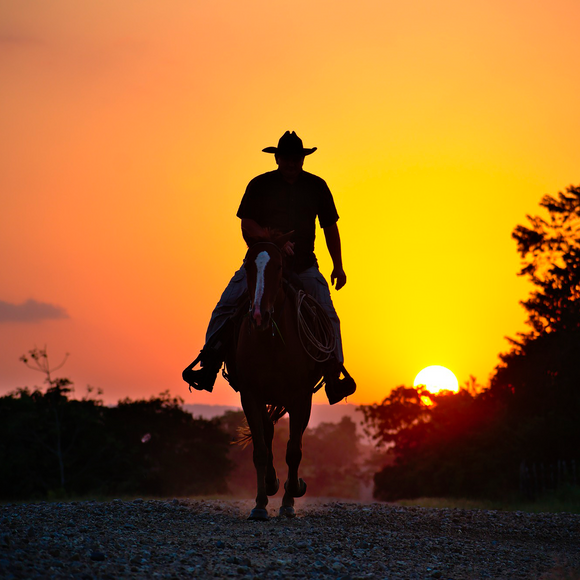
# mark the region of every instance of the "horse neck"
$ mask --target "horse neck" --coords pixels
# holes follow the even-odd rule
[[[286,289],[284,281],[278,289],[274,301],[274,310],[272,318],[272,332],[258,333],[254,336],[260,340],[270,341],[270,336],[282,334],[284,337],[296,327],[296,321],[295,302],[291,293]]]
[[[277,292],[274,304],[274,312],[284,313],[288,306],[288,297],[284,285],[283,281],[277,291]]]

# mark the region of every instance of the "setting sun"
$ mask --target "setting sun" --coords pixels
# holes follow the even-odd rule
[[[447,390],[455,392],[459,391],[459,383],[453,372],[445,367],[438,365],[433,365],[425,368],[419,372],[415,378],[413,385],[414,386],[424,385],[429,392],[436,393],[443,390]]]

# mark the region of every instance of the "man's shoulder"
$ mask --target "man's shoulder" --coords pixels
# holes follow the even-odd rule
[[[275,189],[277,185],[281,185],[285,183],[282,178],[278,170],[274,170],[259,175],[253,178],[249,183],[246,191],[252,193],[263,192],[272,193]],[[330,190],[325,180],[314,174],[302,170],[300,178],[296,184],[297,188],[314,193],[329,194]]]
[[[249,182],[249,186],[258,185],[271,182],[279,178],[277,170],[273,170],[259,175],[255,177]]]
[[[328,186],[325,180],[318,176],[309,172],[303,171],[302,174],[302,179],[311,187],[325,190],[329,190]]]
[[[311,182],[320,185],[325,185],[326,187],[326,181],[317,175],[314,175],[314,173],[308,173],[308,171],[302,171],[302,175],[304,179],[306,179]]]

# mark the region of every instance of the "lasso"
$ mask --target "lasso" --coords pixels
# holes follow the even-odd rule
[[[332,324],[328,316],[317,301],[311,296],[298,289],[297,296],[298,332],[302,346],[312,359],[318,362],[324,362],[330,359],[336,347],[336,338]]]

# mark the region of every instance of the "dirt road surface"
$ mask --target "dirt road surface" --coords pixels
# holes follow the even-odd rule
[[[266,522],[247,521],[252,501],[196,500],[185,499],[23,504],[0,506],[0,579],[62,578],[143,579],[229,578],[256,579],[310,578],[317,579],[490,579],[541,578],[545,580],[580,579],[580,515],[405,507],[380,503],[363,504],[334,501],[297,500],[297,518],[291,519],[276,517],[280,501],[274,497],[269,507],[272,518]]]

